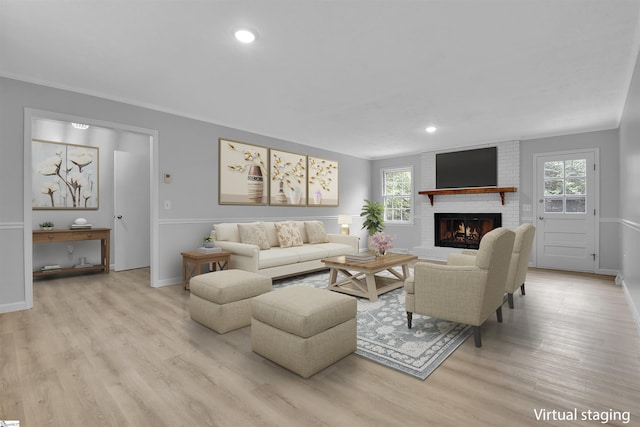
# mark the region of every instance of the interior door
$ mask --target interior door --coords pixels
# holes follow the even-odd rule
[[[114,240],[113,245],[115,249],[114,254],[115,261],[114,270],[118,271],[146,267],[150,266],[150,183],[149,176],[150,172],[149,157],[142,154],[119,151],[114,151]]]
[[[575,271],[595,272],[596,266],[597,217],[596,204],[598,199],[596,153],[593,149],[589,151],[549,154],[536,156],[536,181],[537,217],[536,250],[537,266],[543,268],[563,269]]]

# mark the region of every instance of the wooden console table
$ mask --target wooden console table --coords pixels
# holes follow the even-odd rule
[[[67,242],[72,241],[97,240],[101,240],[101,264],[89,267],[77,268],[65,268],[49,271],[33,271],[33,278],[63,273],[75,273],[91,271],[103,271],[108,274],[110,270],[110,228],[93,228],[91,229],[79,229],[75,230],[63,229],[56,229],[48,231],[42,230],[33,230],[33,243]]]

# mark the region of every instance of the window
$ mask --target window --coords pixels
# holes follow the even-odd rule
[[[413,172],[410,166],[405,168],[389,169],[382,170],[382,191],[384,210],[384,218],[385,222],[405,223],[412,223],[412,176]]]
[[[586,159],[579,159],[575,160],[561,160],[544,162],[544,211],[547,213],[586,213],[586,199],[587,195],[586,180]]]

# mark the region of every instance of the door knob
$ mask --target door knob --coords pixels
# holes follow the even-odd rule
[[[539,220],[543,220],[545,218],[541,216],[538,217]]]
[[[122,215],[118,215],[117,218],[117,219],[121,219],[124,217]]]

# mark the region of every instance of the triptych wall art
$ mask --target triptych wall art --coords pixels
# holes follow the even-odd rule
[[[32,143],[32,209],[39,210],[65,209],[70,210],[97,210],[99,206],[99,178],[98,169],[99,151],[98,147],[78,145],[34,139]]]
[[[219,138],[219,204],[261,205],[282,206],[311,206],[334,207],[338,206],[339,171],[337,162],[310,156]]]

